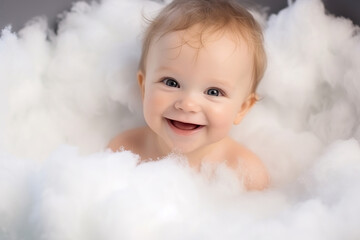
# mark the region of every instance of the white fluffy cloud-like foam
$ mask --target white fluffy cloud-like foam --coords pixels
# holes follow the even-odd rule
[[[0,239],[242,239],[358,239],[360,235],[358,224],[360,220],[360,152],[359,141],[360,41],[359,29],[348,20],[327,15],[321,2],[317,0],[298,0],[287,8],[265,20],[265,42],[268,55],[268,68],[258,92],[262,98],[240,125],[232,130],[231,135],[249,147],[263,159],[271,174],[272,186],[264,192],[244,192],[241,184],[229,169],[220,165],[215,172],[207,171],[206,165],[202,174],[195,173],[180,156],[171,155],[162,160],[136,165],[138,156],[127,151],[114,153],[103,150],[110,138],[125,129],[142,124],[140,97],[136,85],[136,73],[140,50],[141,33],[144,27],[142,15],[150,17],[157,13],[164,5],[151,1],[105,0],[100,3],[75,3],[71,11],[64,14],[56,33],[48,29],[44,20],[36,18],[18,33],[12,33],[9,28],[2,30],[0,44]]]

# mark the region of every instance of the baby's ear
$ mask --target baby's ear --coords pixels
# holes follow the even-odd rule
[[[243,118],[252,107],[257,101],[259,98],[257,94],[255,93],[251,93],[243,103],[240,110],[237,114],[235,118],[234,123],[236,125],[240,123]]]
[[[145,77],[142,71],[139,70],[137,74],[138,83],[139,85],[142,97],[142,101],[144,99],[145,85]]]

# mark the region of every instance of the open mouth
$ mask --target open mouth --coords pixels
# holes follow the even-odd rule
[[[198,130],[205,126],[203,125],[199,125],[191,123],[182,122],[170,119],[167,119],[168,123],[176,132],[181,133],[192,133],[196,130]]]

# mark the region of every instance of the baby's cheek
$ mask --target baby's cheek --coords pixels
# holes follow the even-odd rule
[[[162,106],[168,104],[169,100],[169,99],[166,98],[166,95],[162,94],[154,94],[151,99],[150,101],[158,108],[162,108]]]
[[[218,107],[213,107],[211,110],[211,117],[209,121],[213,128],[220,134],[222,134],[227,135],[227,134],[230,130],[233,124],[234,118],[235,115],[233,110],[230,108],[226,106],[220,106]]]
[[[158,94],[154,94],[153,93],[149,94],[145,94],[144,102],[143,107],[144,105],[144,114],[146,115],[150,115],[154,116],[160,114],[163,108],[163,106],[166,102],[166,98],[165,100],[164,97]],[[156,93],[155,91],[154,93]]]

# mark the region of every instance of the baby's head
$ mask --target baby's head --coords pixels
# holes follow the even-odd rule
[[[251,50],[253,57],[253,73],[251,87],[251,92],[255,93],[258,85],[264,74],[266,67],[266,56],[263,44],[263,34],[260,26],[251,14],[235,0],[174,0],[164,8],[154,20],[152,20],[145,33],[143,42],[142,53],[139,66],[139,70],[146,75],[147,58],[151,44],[159,38],[169,33],[177,31],[188,30],[195,26],[199,27],[197,36],[200,42],[206,40],[206,33],[223,33],[227,31],[233,35],[235,41],[244,41]]]
[[[144,116],[148,125],[160,138],[166,148],[178,149],[184,152],[190,152],[205,146],[212,145],[225,137],[233,124],[238,124],[257,99],[255,92],[259,82],[265,70],[266,60],[261,29],[250,13],[235,1],[217,0],[174,0],[162,10],[158,16],[151,22],[145,34],[142,53],[139,68],[138,79],[142,92],[144,108]]]

